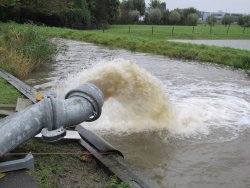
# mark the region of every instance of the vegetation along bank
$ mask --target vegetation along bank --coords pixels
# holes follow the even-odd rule
[[[113,47],[126,49],[132,51],[144,52],[167,56],[173,58],[201,62],[208,62],[226,65],[236,68],[249,69],[250,67],[250,58],[249,51],[230,48],[212,46],[189,44],[170,42],[169,39],[246,39],[250,39],[250,30],[245,31],[242,35],[242,27],[235,25],[231,25],[231,34],[226,34],[224,26],[220,25],[214,26],[212,34],[209,34],[209,28],[203,25],[197,25],[193,34],[191,26],[175,26],[173,36],[172,34],[172,26],[162,26],[130,25],[132,26],[124,25],[115,25],[105,30],[78,30],[62,28],[39,26],[33,26],[32,28],[38,32],[50,37],[58,37],[83,41],[91,42],[104,45],[113,48]],[[0,27],[4,29],[13,27],[17,30],[24,30],[30,27],[30,24],[1,23]]]

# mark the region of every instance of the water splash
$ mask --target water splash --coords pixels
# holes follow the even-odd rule
[[[239,119],[245,122],[238,122],[239,116],[243,114],[244,109],[249,109],[249,103],[223,94],[222,96],[212,92],[209,83],[197,86],[193,85],[176,89],[171,85],[171,92],[176,91],[172,94],[177,99],[170,103],[162,84],[157,78],[135,64],[123,59],[117,59],[109,62],[105,61],[101,62],[93,68],[85,70],[73,76],[71,76],[59,86],[57,92],[62,96],[68,91],[86,82],[91,82],[98,86],[103,92],[106,100],[103,107],[103,112],[101,116],[97,121],[83,124],[86,127],[100,133],[116,134],[133,133],[152,131],[163,132],[179,138],[195,137],[197,138],[209,135],[213,129],[228,129],[230,133],[238,132],[250,122],[249,117]],[[203,93],[200,92],[201,90],[208,91]],[[231,138],[236,137],[226,134]],[[222,89],[218,88],[219,92]]]
[[[143,69],[128,61],[122,59],[118,59],[107,63],[100,64],[94,68],[80,73],[75,78],[69,78],[64,84],[64,89],[68,90],[84,82],[90,82],[98,86],[103,91],[105,98],[105,103],[103,109],[103,113],[101,117],[98,121],[91,123],[91,129],[105,130],[108,131],[112,130],[118,132],[139,132],[151,130],[166,130],[171,126],[171,122],[173,118],[172,108],[167,96],[165,94],[163,85],[158,79]]]

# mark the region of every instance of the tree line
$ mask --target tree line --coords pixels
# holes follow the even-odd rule
[[[153,0],[149,3],[149,7],[146,8],[145,4],[145,0],[123,0],[120,5],[118,21],[119,23],[124,24],[139,23],[139,22],[147,24],[161,24],[184,25],[195,25],[198,23],[199,11],[194,8],[178,9],[177,9],[170,11],[167,8],[167,7],[166,3],[159,0]],[[145,18],[141,21],[140,18]]]
[[[113,24],[117,20],[120,1],[118,0],[51,0],[0,0],[0,21],[7,21],[11,20],[22,23],[27,22],[32,22],[44,24],[52,26],[69,27],[73,27],[96,26],[106,23]]]
[[[190,25],[195,26],[198,22],[200,12],[194,8],[177,9],[170,11],[167,8],[167,4],[160,0],[151,0],[147,8],[144,0],[66,0],[0,0],[0,21],[6,21],[13,20],[21,23],[28,22],[32,22],[55,26],[76,28],[93,27],[99,27],[108,24],[154,24],[177,25]],[[245,27],[250,27],[250,15],[249,15],[239,17],[238,24]],[[221,24],[230,25],[233,21],[232,16],[226,13]],[[215,24],[217,20],[214,16],[209,16],[205,22],[211,26]]]

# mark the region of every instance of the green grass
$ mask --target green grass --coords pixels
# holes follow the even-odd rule
[[[94,159],[90,157],[91,161],[85,162],[80,159],[84,156],[82,155],[34,155],[35,163],[35,171],[29,171],[29,174],[34,177],[37,182],[39,183],[40,187],[45,188],[75,187],[110,187],[109,182],[111,178],[99,167]],[[54,152],[63,153],[74,153],[85,152],[79,144],[73,141],[66,140],[62,140],[54,143],[45,143],[39,139],[31,139],[23,144],[14,151],[12,152],[21,153],[25,152],[46,153],[56,153]]]
[[[227,33],[227,29],[229,28],[222,25],[216,25],[212,30],[212,34],[210,34],[210,28],[207,24],[207,26],[201,25],[195,26],[194,33],[192,33],[193,27],[191,26],[174,26],[174,34],[172,37],[172,30],[173,26],[165,26],[153,25],[155,26],[147,25],[131,25],[130,28],[130,34],[129,31],[129,26],[127,25],[115,25],[110,27],[106,32],[114,34],[125,35],[130,35],[138,37],[156,39],[166,40],[167,39],[250,39],[250,28],[246,28],[245,33],[243,33],[243,28],[237,25],[231,25],[230,28],[228,35]],[[152,36],[152,26],[154,31]]]
[[[34,26],[36,30],[51,37],[58,37],[83,41],[91,42],[104,45],[113,48],[123,48],[132,51],[143,52],[167,56],[171,58],[202,62],[210,62],[230,66],[236,68],[249,69],[249,51],[229,48],[183,43],[170,42],[169,39],[174,39],[178,38],[183,39],[212,39],[250,39],[250,29],[246,28],[245,34],[242,33],[242,28],[236,25],[231,26],[231,34],[227,35],[224,31],[226,26],[219,25],[214,27],[214,34],[211,35],[208,33],[209,27],[200,25],[195,29],[195,34],[191,34],[191,26],[175,26],[176,34],[172,37],[170,33],[171,26],[154,26],[154,35],[151,34],[151,26],[139,25],[135,25],[131,26],[131,33],[128,32],[128,25],[113,25],[103,33],[102,30],[84,30],[84,31],[62,28],[38,26]],[[29,26],[27,25],[15,24],[16,29],[22,29]],[[3,28],[11,24],[2,24]]]
[[[1,27],[0,38],[0,69],[3,69],[12,74],[20,78],[25,79],[29,74],[31,72],[38,69],[41,65],[52,61],[54,56],[57,52],[56,45],[51,42],[46,35],[43,34],[36,30],[32,25],[28,25],[25,27],[17,29],[16,24],[8,24],[4,26],[6,27]]]
[[[22,94],[12,86],[8,83],[4,79],[0,78],[0,104],[16,104],[17,98],[22,96]]]

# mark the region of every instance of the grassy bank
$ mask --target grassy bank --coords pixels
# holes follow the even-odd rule
[[[193,34],[189,31],[192,27],[184,26],[175,26],[176,34],[178,30],[180,32],[173,37],[167,34],[167,32],[170,26],[154,26],[154,34],[152,35],[150,28],[152,26],[145,26],[131,26],[131,30],[129,34],[128,27],[130,26],[113,26],[104,32],[100,30],[83,31],[61,28],[39,26],[35,26],[35,29],[42,33],[52,37],[59,37],[83,41],[91,42],[104,45],[113,48],[121,48],[133,51],[143,52],[157,54],[179,59],[202,62],[209,62],[231,66],[237,68],[250,69],[250,58],[249,51],[229,48],[201,45],[178,43],[168,41],[168,39],[180,38],[185,39],[196,38],[209,39],[213,38],[220,39],[243,39],[241,38],[250,39],[250,29],[246,29],[245,34],[242,33],[242,29],[238,26],[231,26],[232,34],[227,35],[219,32],[226,28],[223,26],[215,26],[213,31],[218,30],[218,34],[215,33],[211,35],[207,33]],[[27,27],[27,25],[19,25],[15,24],[16,27],[20,29]],[[202,28],[207,28],[209,27],[199,26],[195,30],[202,30]],[[12,24],[2,24],[3,28]]]
[[[57,50],[55,45],[49,40],[47,36],[45,36],[33,27],[31,25],[21,28],[17,28],[15,24],[10,24],[3,27],[0,26],[1,33],[0,31],[0,68],[22,79],[27,78],[30,72],[36,70],[43,64],[51,62]]]

